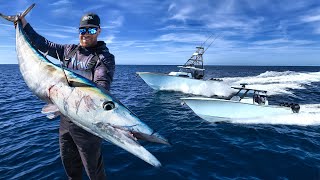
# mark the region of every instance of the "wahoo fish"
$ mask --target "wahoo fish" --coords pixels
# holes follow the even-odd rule
[[[34,47],[28,39],[23,29],[18,16],[7,16],[0,13],[0,16],[14,23],[16,28],[16,49],[20,71],[27,86],[37,96],[48,104],[41,111],[47,113],[49,118],[54,118],[60,113],[68,117],[77,125],[85,130],[110,142],[118,146],[140,158],[150,164],[158,168],[162,164],[152,154],[139,144],[138,139],[157,143],[168,144],[168,141],[153,130],[144,123],[132,112],[118,100],[107,91],[99,87],[93,82],[73,72],[58,66],[47,59],[45,54],[43,54]],[[24,17],[36,4],[32,4],[27,10],[19,16]]]

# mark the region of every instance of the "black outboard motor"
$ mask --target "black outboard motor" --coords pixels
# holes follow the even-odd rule
[[[294,114],[295,113],[299,113],[300,109],[300,108],[299,104],[293,104],[292,103],[291,108]]]
[[[289,107],[292,109],[293,113],[299,113],[300,109],[300,108],[299,104],[289,103],[291,104],[282,102],[281,104],[280,102],[280,106]]]

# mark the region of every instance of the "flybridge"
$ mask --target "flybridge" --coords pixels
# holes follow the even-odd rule
[[[206,49],[204,47],[205,43],[210,39],[213,37],[213,33],[207,40],[200,45],[201,46],[196,47],[196,50],[183,66],[177,66],[180,68],[179,72],[191,73],[192,78],[197,79],[203,79],[204,75],[204,71],[205,71],[203,63],[203,55],[206,51],[212,44],[216,39],[218,36],[215,37],[212,42],[208,45]]]

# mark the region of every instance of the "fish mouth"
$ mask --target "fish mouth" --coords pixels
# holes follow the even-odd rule
[[[104,129],[109,126],[113,128],[119,132],[121,132],[129,138],[136,141],[141,140],[147,141],[155,143],[163,144],[168,145],[172,145],[168,142],[169,141],[157,133],[155,132],[148,134],[141,132],[133,130],[129,127],[133,127],[134,126],[126,127],[113,125],[109,124],[105,124],[101,122],[94,124],[99,128]]]
[[[163,144],[170,145],[170,144],[167,140],[156,133],[148,134],[140,132],[134,131],[129,127],[124,127],[107,124],[100,122],[95,124],[96,130],[97,128],[100,132],[104,132],[99,135],[99,136],[108,141],[122,148],[138,157],[148,163],[156,167],[160,167],[161,163],[148,151],[142,146],[139,144],[138,140],[143,140],[151,142],[159,143]]]
[[[154,132],[150,134],[145,133],[133,130],[127,127],[125,127],[117,126],[113,125],[114,128],[118,129],[118,131],[122,131],[128,138],[132,138],[131,139],[136,141],[141,140],[156,143],[168,145],[172,145],[168,142],[169,141],[157,133],[155,132]]]

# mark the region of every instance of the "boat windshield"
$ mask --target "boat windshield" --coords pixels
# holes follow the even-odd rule
[[[239,100],[237,101],[242,101],[240,100],[245,99],[252,98],[252,102],[253,104],[257,104],[261,105],[263,104],[267,105],[268,104],[267,95],[267,91],[254,89],[250,89],[245,87],[231,87],[234,89],[238,89],[238,91],[234,96],[234,97],[237,96],[239,97]],[[231,99],[233,98],[234,100],[233,96]]]

